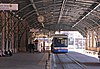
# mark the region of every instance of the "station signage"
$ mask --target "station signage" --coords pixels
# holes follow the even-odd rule
[[[0,10],[18,10],[18,4],[0,4]]]

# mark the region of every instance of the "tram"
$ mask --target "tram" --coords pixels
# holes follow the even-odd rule
[[[53,36],[51,47],[51,52],[56,53],[68,53],[68,36],[66,35],[61,34],[57,34]]]

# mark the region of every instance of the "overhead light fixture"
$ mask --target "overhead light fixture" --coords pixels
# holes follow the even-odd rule
[[[23,20],[22,17],[21,20]]]
[[[15,12],[11,12],[14,14],[15,14]]]
[[[17,17],[20,19],[22,17]]]
[[[51,13],[53,13],[52,11]]]
[[[51,16],[53,16],[52,14]]]
[[[18,17],[18,15],[15,16]]]

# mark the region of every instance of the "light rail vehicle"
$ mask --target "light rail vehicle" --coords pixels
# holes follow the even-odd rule
[[[56,53],[68,53],[68,35],[58,34],[57,34],[53,36],[51,47],[51,52]]]

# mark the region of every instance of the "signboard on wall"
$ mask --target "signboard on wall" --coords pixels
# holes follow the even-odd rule
[[[18,4],[0,4],[0,10],[18,10]]]

